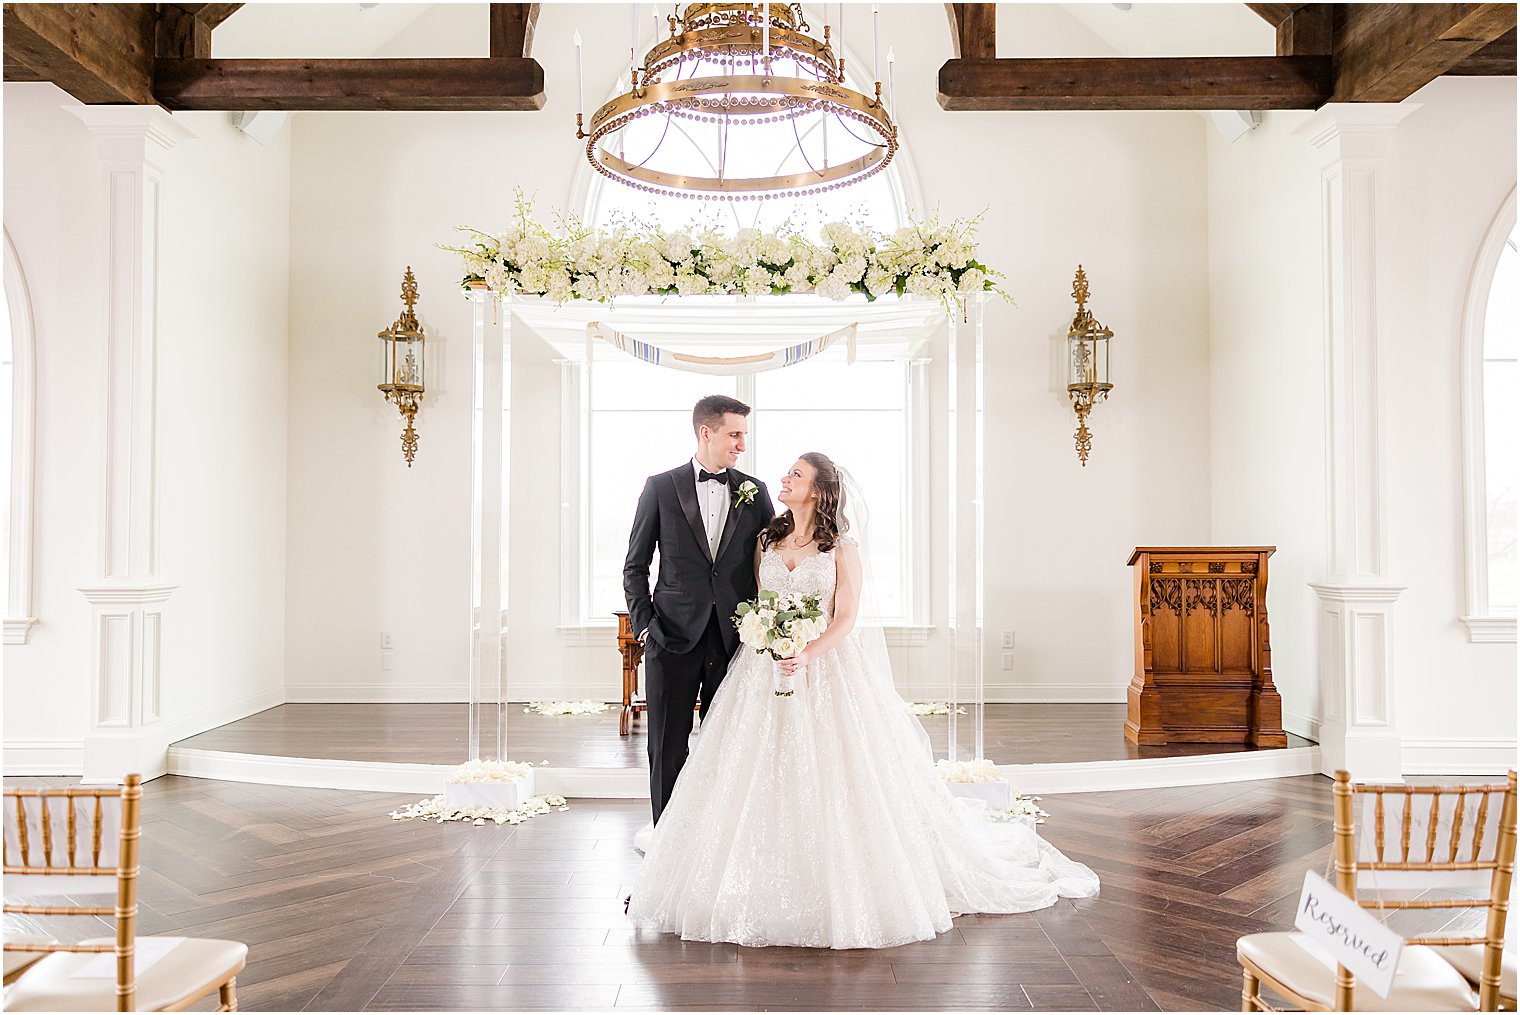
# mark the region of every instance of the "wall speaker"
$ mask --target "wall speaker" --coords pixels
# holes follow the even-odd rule
[[[277,134],[289,116],[287,111],[262,110],[258,111],[240,111],[231,113],[233,126],[261,144],[268,144]]]
[[[1214,123],[1226,140],[1232,143],[1262,123],[1262,115],[1260,111],[1232,110],[1214,110],[1211,114]]]

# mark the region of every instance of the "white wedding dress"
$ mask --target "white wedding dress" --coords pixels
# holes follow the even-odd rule
[[[834,948],[883,948],[931,938],[950,929],[952,916],[965,913],[1018,913],[1049,907],[1058,899],[1096,896],[1099,880],[1089,868],[1068,859],[1023,823],[994,821],[952,796],[934,767],[926,733],[895,690],[890,676],[853,631],[838,647],[810,664],[791,697],[778,697],[773,660],[741,646],[714,700],[653,837],[633,890],[628,914],[639,925],[692,940]],[[806,558],[791,572],[775,551],[765,551],[760,564],[760,586],[777,592],[818,592],[831,613],[836,571],[833,551]]]

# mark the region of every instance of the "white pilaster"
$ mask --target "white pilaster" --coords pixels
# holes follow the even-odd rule
[[[1394,607],[1403,588],[1390,582],[1385,499],[1386,481],[1378,307],[1378,265],[1383,196],[1380,176],[1387,162],[1391,133],[1418,105],[1407,104],[1331,104],[1298,129],[1324,157],[1321,184],[1326,363],[1330,551],[1325,580],[1311,584],[1319,599],[1317,631],[1323,771],[1345,768],[1363,782],[1400,779],[1401,743],[1395,726]]]
[[[164,637],[164,604],[176,586],[162,583],[159,575],[157,404],[157,310],[160,288],[160,225],[166,156],[176,145],[196,135],[158,107],[86,106],[70,108],[95,137],[103,172],[104,248],[106,252],[103,417],[97,582],[80,590],[93,608],[89,732],[84,741],[83,781],[114,784],[131,771],[150,779],[165,773],[168,738],[165,726],[160,660]]]

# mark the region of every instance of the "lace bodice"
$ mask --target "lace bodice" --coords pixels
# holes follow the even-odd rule
[[[759,584],[761,588],[783,593],[819,595],[825,618],[832,618],[837,575],[834,549],[802,559],[794,570],[789,570],[779,553],[773,549],[766,549],[762,554],[759,571]]]

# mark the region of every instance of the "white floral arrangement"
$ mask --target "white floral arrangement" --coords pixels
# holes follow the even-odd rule
[[[905,706],[912,715],[919,716],[947,715],[951,712],[948,703],[943,701],[931,701],[925,702],[905,701]],[[958,706],[955,710],[956,714],[967,715],[967,709]]]
[[[523,709],[523,713],[531,713],[548,716],[573,715],[590,715],[603,713],[612,707],[606,703],[587,700],[579,701],[540,701],[527,703]]]
[[[440,823],[452,821],[469,822],[476,826],[483,826],[489,822],[499,825],[516,825],[537,816],[555,811],[568,810],[568,804],[562,796],[544,795],[530,798],[514,810],[485,807],[454,808],[447,805],[444,796],[439,795],[391,812],[389,817],[394,820],[420,819]]]
[[[597,232],[572,215],[557,215],[559,229],[553,231],[534,217],[531,201],[518,192],[514,225],[501,234],[460,226],[471,238],[465,246],[439,246],[462,256],[464,272],[461,284],[467,289],[482,285],[497,293],[545,297],[559,304],[571,300],[607,301],[620,296],[717,294],[754,296],[808,293],[839,301],[859,292],[871,301],[888,294],[936,299],[949,307],[961,297],[984,292],[1009,300],[995,280],[1005,277],[979,260],[975,238],[982,216],[941,224],[936,217],[914,221],[889,235],[837,221],[824,226],[818,243],[784,227],[776,233],[744,228],[730,236],[713,231],[670,230],[635,222]]]
[[[520,782],[527,778],[532,768],[531,763],[477,759],[459,765],[446,776],[444,782],[450,784],[516,782]]]
[[[941,758],[936,766],[941,776],[946,782],[963,783],[986,783],[1006,781],[998,771],[996,765],[989,759],[979,759],[971,761],[952,761]]]
[[[820,597],[815,595],[784,596],[772,590],[761,589],[755,600],[740,602],[732,619],[737,628],[741,643],[760,653],[768,653],[776,660],[788,659],[800,653],[822,636],[828,625],[822,614]],[[791,696],[794,692],[794,676],[778,671],[775,696]]]

